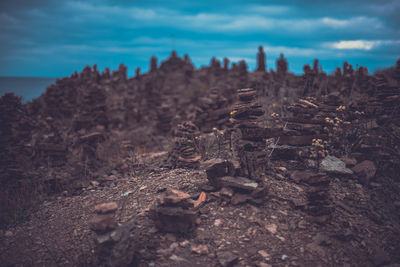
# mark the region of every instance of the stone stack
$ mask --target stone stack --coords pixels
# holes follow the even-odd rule
[[[166,61],[162,62],[160,66],[160,70],[166,72],[171,72],[184,69],[186,65],[191,65],[183,59],[178,57],[176,51],[172,51],[170,56]]]
[[[221,95],[220,91],[216,88],[211,88],[208,93],[207,96],[200,98],[198,107],[196,111],[196,116],[195,123],[203,133],[206,132],[206,133],[211,132],[214,127],[220,129],[225,128],[229,120],[229,114],[231,110],[228,106],[228,101],[225,97]]]
[[[77,101],[77,86],[80,82],[79,78],[75,76],[71,76],[70,78],[57,79],[56,83],[48,86],[46,89],[46,93],[43,95],[44,107],[43,112],[45,116],[50,116],[56,118],[71,118],[75,112]]]
[[[239,162],[218,158],[204,162],[207,178],[210,184],[215,188],[220,190],[220,195],[228,197],[231,203],[235,205],[249,201],[257,204],[261,203],[268,192],[267,189],[262,181],[256,181],[240,176],[241,169]]]
[[[319,172],[315,170],[297,170],[291,172],[290,176],[294,181],[304,183],[309,185],[306,192],[308,201],[307,205],[305,207],[305,211],[308,215],[308,219],[312,222],[323,224],[329,220],[334,208],[331,201],[330,196],[329,187],[331,179],[327,173],[323,172]]]
[[[288,63],[286,59],[285,59],[283,54],[280,54],[280,56],[278,60],[276,62],[277,72],[278,76],[283,77],[287,74],[288,70]]]
[[[316,87],[315,80],[317,76],[317,72],[311,68],[307,63],[303,68],[304,73],[302,77],[303,79],[304,86],[303,89],[302,96],[314,95],[315,91],[315,85]]]
[[[110,202],[108,203],[103,203],[95,206],[94,210],[96,214],[89,222],[90,228],[95,232],[97,236],[97,240],[98,244],[103,244],[112,241],[112,236],[114,231],[117,227],[117,223],[115,217],[115,213],[118,207],[117,202]]]
[[[171,129],[171,122],[173,118],[173,113],[169,106],[165,104],[163,104],[158,111],[157,114],[158,121],[156,127],[159,133],[164,135],[169,133]]]
[[[329,191],[330,177],[323,173],[317,173],[310,175],[306,182],[310,186],[307,192],[308,204],[306,211],[309,215],[309,219],[314,222],[322,224],[326,223],[328,221],[333,210],[333,207],[330,200]]]
[[[85,129],[88,130],[99,125],[101,125],[107,128],[108,122],[106,100],[106,93],[104,89],[100,85],[93,83],[94,84],[89,84],[87,89],[83,93],[82,106],[81,111],[77,117],[74,122],[74,126],[75,130]]]
[[[149,215],[154,221],[156,226],[160,231],[165,232],[180,232],[182,233],[191,231],[195,228],[198,213],[196,209],[197,206],[195,201],[190,198],[190,195],[181,191],[173,189],[169,189],[159,196],[155,205],[150,211]]]
[[[36,154],[35,160],[39,163],[48,167],[54,167],[61,166],[65,164],[67,160],[67,147],[59,131],[54,125],[54,121],[52,117],[47,117],[43,124],[41,128],[44,130],[39,137],[40,139],[35,146]]]
[[[80,148],[82,149],[81,154],[81,158],[83,162],[87,163],[91,166],[95,166],[98,161],[97,151],[99,144],[100,144],[105,141],[105,137],[103,133],[101,132],[93,132],[91,133],[86,135],[80,136],[79,140],[80,144]]]
[[[129,221],[121,225],[117,223],[115,216],[118,206],[116,202],[109,202],[96,205],[94,210],[96,214],[89,222],[90,229],[96,234],[96,253],[99,266],[130,266],[134,262],[135,246],[135,226],[133,222]]]
[[[240,160],[242,175],[254,180],[260,180],[262,175],[264,174],[266,162],[265,141],[265,130],[257,124],[258,120],[264,113],[262,106],[258,104],[256,99],[257,95],[256,89],[248,88],[238,90],[238,102],[231,114],[232,114],[234,127],[236,130],[236,135],[241,137],[237,141],[235,149]]]
[[[332,142],[325,127],[332,127],[325,118],[333,118],[337,117],[337,113],[336,109],[340,106],[340,100],[338,94],[333,93],[324,97],[320,103],[315,100],[309,100],[301,99],[294,104],[289,106],[288,109],[293,115],[282,119],[279,126],[267,129],[267,138],[274,138],[269,146],[271,160],[284,160],[290,169],[301,169],[313,167],[317,167],[316,162],[312,164],[312,159],[310,158],[313,139],[319,139]]]
[[[174,146],[172,150],[169,154],[169,163],[172,168],[198,168],[200,165],[200,158],[201,158],[198,154],[198,150],[196,146],[196,139],[198,138],[199,134],[198,128],[191,122],[185,122],[178,125],[174,135]]]
[[[257,66],[256,70],[265,72],[266,70],[266,56],[262,46],[259,46],[259,50],[257,56]]]
[[[121,82],[125,82],[127,79],[127,67],[123,64],[121,63],[119,66],[118,70],[112,72],[111,77],[112,82],[117,83]]]
[[[392,78],[382,73],[378,73],[373,77],[374,81],[375,93],[369,96],[367,100],[358,107],[365,113],[358,119],[365,121],[364,125],[360,125],[367,128],[368,132],[359,136],[353,151],[355,156],[358,160],[389,161],[396,164],[400,158],[398,138],[400,126],[400,81],[394,82]]]
[[[0,182],[3,184],[8,182],[17,181],[25,177],[26,172],[30,170],[31,166],[32,148],[30,144],[31,140],[31,133],[34,126],[31,120],[27,115],[23,105],[22,104],[22,99],[11,93],[9,93],[0,98],[0,168],[2,175]]]

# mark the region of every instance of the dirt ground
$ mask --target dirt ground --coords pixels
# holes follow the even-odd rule
[[[96,204],[115,200],[119,205],[117,213],[118,222],[122,224],[129,220],[135,222],[137,237],[136,265],[141,266],[219,266],[226,263],[227,258],[235,262],[236,266],[400,266],[400,231],[398,203],[386,203],[384,207],[384,185],[378,181],[369,187],[365,187],[348,178],[333,178],[330,184],[330,196],[335,209],[329,222],[322,226],[309,221],[303,209],[307,203],[306,192],[308,185],[292,181],[285,168],[271,167],[265,181],[269,189],[268,197],[259,205],[247,203],[233,206],[227,198],[218,192],[206,192],[207,200],[201,208],[197,228],[191,233],[179,234],[161,233],[154,227],[154,223],[148,216],[148,212],[155,199],[163,190],[173,188],[189,193],[195,200],[206,187],[207,179],[204,170],[148,168],[137,177],[130,177],[114,172],[75,195],[55,196],[42,203],[30,216],[30,220],[0,233],[0,266],[96,266],[95,247],[95,237],[89,228],[88,221],[93,215],[93,209]],[[143,160],[149,166],[160,166],[168,153],[145,154]]]

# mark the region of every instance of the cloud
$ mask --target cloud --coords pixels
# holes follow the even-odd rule
[[[380,46],[385,45],[396,45],[400,44],[400,40],[375,40],[371,41],[363,40],[349,40],[345,41],[341,40],[343,41],[328,43],[324,46],[340,50],[371,50]]]
[[[324,24],[335,27],[343,27],[348,25],[349,23],[350,22],[346,20],[342,20],[326,17],[321,19],[321,22]]]
[[[370,50],[375,46],[380,44],[380,41],[370,41],[357,40],[353,41],[340,41],[332,44],[332,47],[336,49],[355,49],[366,50]]]
[[[311,18],[299,16],[289,16],[288,12],[294,8],[287,6],[273,6],[253,5],[238,12],[225,13],[217,12],[207,12],[189,13],[182,10],[166,8],[153,8],[112,6],[102,5],[96,5],[85,2],[67,2],[66,7],[81,14],[74,16],[75,22],[83,23],[87,21],[99,20],[102,23],[116,24],[115,18],[118,18],[119,24],[129,28],[156,27],[171,27],[198,32],[230,33],[269,32],[276,32],[279,28],[279,31],[297,34],[301,32],[307,33],[325,28],[332,29],[349,27],[363,29],[372,27],[377,28],[382,27],[382,23],[376,18],[360,16],[346,19],[340,19],[329,17],[322,17]],[[271,16],[271,14],[285,14],[288,16]]]

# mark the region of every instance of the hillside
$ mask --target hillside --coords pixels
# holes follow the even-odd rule
[[[186,54],[182,59],[173,51],[168,59],[159,65],[154,57],[150,61],[150,72],[143,74],[137,69],[135,77],[127,79],[127,67],[121,64],[118,70],[99,73],[96,66],[86,68],[49,86],[43,95],[26,104],[13,94],[7,94],[0,99],[1,150],[1,260],[5,266],[165,266],[173,264],[180,266],[292,266],[393,266],[400,263],[400,181],[398,177],[400,158],[400,60],[392,67],[370,75],[365,67],[354,68],[346,62],[332,74],[326,74],[316,59],[313,66],[305,65],[303,75],[292,75],[283,54],[276,62],[276,71],[266,71],[265,54],[260,48],[257,58],[258,66],[254,72],[248,72],[245,61],[230,65],[227,59],[222,63],[213,58],[210,65],[196,70]]]

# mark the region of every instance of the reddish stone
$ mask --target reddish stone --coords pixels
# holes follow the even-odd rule
[[[371,179],[375,176],[377,168],[373,162],[369,160],[366,160],[358,164],[354,167],[352,168],[353,172],[357,175],[361,183],[366,184],[368,184]]]
[[[101,214],[105,214],[115,212],[117,210],[118,206],[116,202],[111,202],[107,203],[104,203],[96,205],[95,208],[94,207],[96,213]]]
[[[94,231],[99,233],[103,233],[111,231],[115,229],[117,225],[117,224],[114,218],[113,214],[107,214],[105,215],[97,215],[89,221],[90,228]]]

